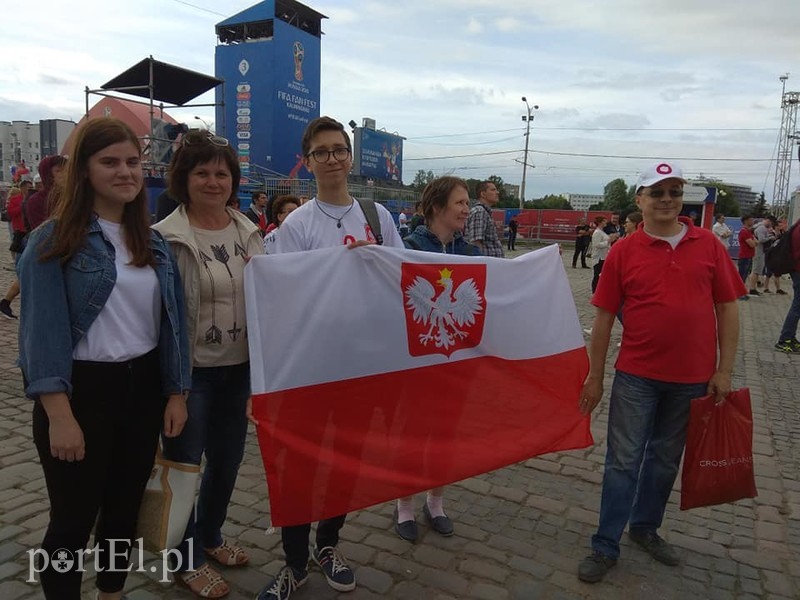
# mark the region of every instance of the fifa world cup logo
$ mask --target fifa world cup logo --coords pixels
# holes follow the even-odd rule
[[[293,47],[293,52],[295,67],[295,71],[294,76],[297,81],[303,81],[303,76],[302,65],[304,58],[304,47],[300,41],[295,41]]]

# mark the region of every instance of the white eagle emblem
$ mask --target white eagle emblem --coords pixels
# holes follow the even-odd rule
[[[419,335],[419,341],[425,347],[433,340],[435,347],[446,349],[456,344],[456,338],[465,339],[470,334],[462,329],[475,323],[476,315],[483,310],[481,294],[473,278],[466,279],[453,291],[452,271],[446,268],[439,272],[441,277],[436,283],[444,288],[438,295],[431,282],[418,275],[412,284],[408,285],[405,291],[406,305],[413,313],[414,322],[429,325],[428,331]]]

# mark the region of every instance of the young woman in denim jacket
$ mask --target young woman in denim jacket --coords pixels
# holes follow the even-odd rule
[[[190,417],[180,437],[164,441],[164,457],[175,461],[199,464],[204,453],[206,461],[195,512],[188,523],[184,541],[175,550],[180,559],[175,561],[176,580],[202,598],[220,598],[231,590],[218,571],[210,566],[208,559],[227,567],[243,567],[250,559],[243,549],[224,540],[221,532],[243,454],[247,431],[246,405],[250,395],[249,357],[245,323],[243,270],[250,256],[264,252],[259,228],[240,212],[227,204],[236,197],[241,174],[237,157],[227,140],[205,131],[194,131],[184,135],[172,159],[169,174],[169,194],[181,204],[171,214],[154,226],[171,245],[183,280],[192,373],[192,390],[187,402]]]
[[[467,183],[457,177],[445,176],[432,181],[424,188],[421,207],[425,223],[416,227],[412,233],[403,240],[407,248],[421,251],[472,256],[480,256],[481,252],[478,247],[468,243],[462,235],[470,210],[470,204]],[[443,508],[443,486],[428,492],[423,508],[423,512],[432,529],[443,536],[453,535],[453,525]],[[405,540],[415,542],[418,536],[418,531],[413,508],[413,496],[398,499],[394,517],[396,533]]]
[[[138,138],[128,126],[113,117],[91,120],[80,130],[70,159],[64,192],[52,218],[32,233],[18,266],[22,292],[20,327],[20,361],[26,385],[25,394],[34,400],[33,433],[48,489],[51,519],[42,544],[50,565],[40,576],[45,598],[80,599],[81,578],[77,552],[85,547],[96,520],[95,545],[82,562],[96,561],[98,599],[115,600],[121,598],[141,498],[151,471],[160,430],[170,437],[179,435],[187,418],[185,396],[190,387],[187,337],[184,327],[182,287],[177,267],[164,239],[150,229]]]

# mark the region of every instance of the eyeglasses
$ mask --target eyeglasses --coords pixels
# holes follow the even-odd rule
[[[649,190],[646,194],[655,199],[660,199],[667,193],[671,198],[678,198],[683,196],[684,194],[683,190],[675,190],[675,189],[667,191],[662,189],[657,189],[653,190]]]
[[[216,146],[223,147],[229,146],[229,142],[226,138],[212,134],[209,130],[203,134],[197,135],[187,134],[182,137],[181,142],[183,146],[189,146],[209,143]]]
[[[310,152],[305,157],[313,157],[317,163],[326,163],[332,155],[336,161],[341,162],[345,160],[349,157],[351,152],[349,148],[343,147],[339,147],[332,150],[321,149]]]

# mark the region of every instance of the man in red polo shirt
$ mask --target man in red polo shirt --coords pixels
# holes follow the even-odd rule
[[[592,300],[597,309],[590,346],[590,369],[579,400],[582,413],[590,413],[601,399],[606,358],[612,325],[617,311],[623,306],[625,326],[610,397],[607,448],[598,531],[591,540],[592,553],[579,564],[579,579],[591,583],[600,581],[619,558],[619,542],[627,523],[630,538],[659,562],[674,566],[680,561],[674,549],[657,534],[678,469],[685,442],[691,399],[714,393],[722,401],[731,388],[731,375],[739,333],[737,298],[747,293],[726,251],[710,231],[696,227],[689,218],[681,217],[684,178],[679,167],[663,161],[642,172],[636,186],[636,201],[644,219],[636,231],[613,246],[604,265],[603,274]]]
[[[756,250],[757,241],[753,233],[753,217],[749,215],[742,215],[741,220],[743,225],[738,235],[739,247],[739,252],[737,261],[739,273],[746,287],[750,275]],[[753,282],[753,286],[749,291],[750,295],[760,296],[760,294],[755,288],[755,282]],[[746,294],[739,298],[742,300],[749,300],[748,294]]]

